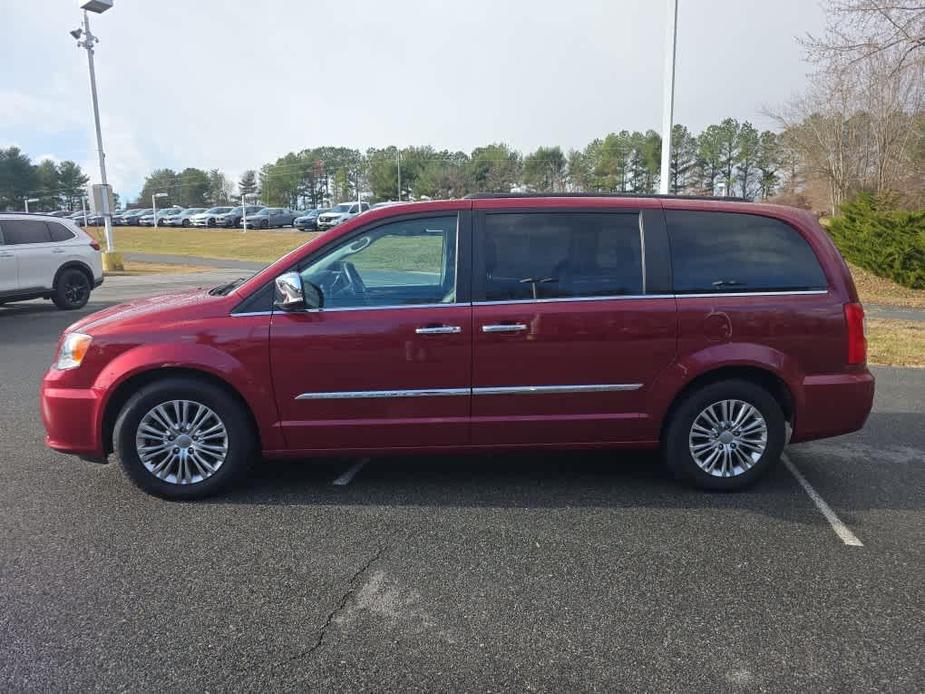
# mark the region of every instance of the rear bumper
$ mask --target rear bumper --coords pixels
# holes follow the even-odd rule
[[[809,376],[804,379],[794,425],[793,442],[805,441],[850,433],[863,428],[872,408],[875,389],[874,376],[866,371],[854,374],[832,374]]]
[[[74,454],[87,459],[99,461],[105,460],[106,455],[101,439],[100,417],[102,404],[102,394],[91,388],[61,388],[49,383],[47,375],[41,386],[41,415],[46,431],[45,445],[59,452]]]

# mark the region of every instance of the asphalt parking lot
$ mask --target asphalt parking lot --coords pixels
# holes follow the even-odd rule
[[[612,453],[385,459],[365,462],[324,460],[261,464],[244,488],[203,503],[172,503],[145,496],[127,482],[116,465],[89,465],[43,448],[37,389],[60,331],[81,315],[116,300],[172,288],[225,281],[241,272],[109,279],[84,312],[58,312],[47,301],[0,307],[0,604],[0,687],[5,691],[215,691],[269,689],[311,691],[924,691],[925,371],[879,368],[875,410],[865,430],[850,436],[788,448],[789,461],[857,542],[848,545],[786,465],[745,494],[707,494],[677,486],[653,457]]]

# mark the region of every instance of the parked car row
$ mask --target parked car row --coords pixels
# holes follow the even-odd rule
[[[326,231],[366,211],[389,203],[370,204],[353,202],[339,204],[332,208],[320,208],[302,211],[296,211],[286,208],[256,205],[231,207],[194,208],[168,207],[155,211],[151,208],[139,208],[126,210],[112,216],[112,223],[116,226],[154,226],[156,221],[158,227],[188,228],[193,227],[220,228],[239,228],[244,226],[245,215],[248,228],[265,229],[291,226],[303,231]],[[51,214],[72,221],[79,226],[87,225],[98,226],[104,223],[103,216],[81,212],[71,213],[62,210]]]
[[[369,203],[344,203],[337,205],[326,212],[318,216],[316,226],[317,230],[324,231],[334,227],[370,209]]]

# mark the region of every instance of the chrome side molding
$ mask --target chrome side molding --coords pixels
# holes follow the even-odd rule
[[[516,395],[555,394],[634,391],[642,388],[643,384],[639,383],[629,384],[586,384],[564,385],[512,386],[461,388],[448,388],[426,389],[348,391],[310,392],[296,396],[296,400],[362,399],[377,398],[428,397],[482,395]]]
[[[632,391],[640,389],[643,384],[639,383],[631,384],[599,384],[528,386],[479,387],[472,389],[473,395],[550,394],[585,393],[602,392],[615,392]]]
[[[359,399],[384,398],[413,397],[468,396],[471,392],[471,388],[444,388],[440,389],[379,390],[363,391],[308,392],[296,396],[295,400]]]

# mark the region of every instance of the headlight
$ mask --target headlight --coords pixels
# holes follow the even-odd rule
[[[76,368],[81,364],[88,350],[92,340],[91,336],[75,332],[67,335],[62,343],[57,359],[55,363],[55,368],[62,370],[66,370]]]

